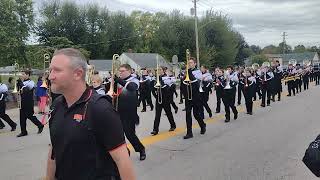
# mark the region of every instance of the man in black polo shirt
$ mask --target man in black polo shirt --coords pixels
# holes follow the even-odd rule
[[[50,65],[50,74],[51,88],[52,92],[62,94],[52,103],[51,116],[49,121],[50,135],[52,146],[49,150],[47,168],[47,180],[69,180],[73,179],[80,180],[135,180],[134,170],[126,148],[124,135],[120,119],[118,115],[104,96],[97,94],[93,89],[86,87],[85,78],[87,64],[84,57],[77,49],[68,48],[56,51]]]

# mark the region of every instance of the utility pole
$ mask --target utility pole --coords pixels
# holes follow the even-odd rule
[[[286,36],[289,36],[285,33],[287,32],[283,32],[283,36],[282,34],[283,38],[283,56],[285,54],[286,44]]]
[[[283,36],[282,34],[283,38],[283,52],[282,61],[282,65],[284,62],[285,53],[286,45],[286,36],[287,36],[286,32],[283,32]]]
[[[194,10],[195,26],[195,30],[196,46],[197,61],[197,65],[200,69],[199,51],[199,47],[198,32],[198,25],[197,10],[197,1],[199,0],[193,0],[194,4]]]

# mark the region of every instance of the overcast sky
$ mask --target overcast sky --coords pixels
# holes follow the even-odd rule
[[[282,40],[282,33],[285,32],[288,34],[287,39],[287,43],[292,46],[299,44],[303,44],[309,46],[320,46],[320,0],[198,0],[198,13],[200,17],[206,10],[211,9],[227,14],[233,21],[233,25],[235,29],[242,33],[246,40],[250,45],[255,44],[263,47],[272,44],[278,45]],[[163,11],[169,12],[174,9],[178,9],[186,15],[190,15],[190,8],[194,6],[192,0],[73,0],[79,4],[96,3],[102,7],[105,6],[109,9],[114,11],[121,10],[129,13],[133,10],[138,10],[154,12]],[[42,0],[34,0],[38,4]]]

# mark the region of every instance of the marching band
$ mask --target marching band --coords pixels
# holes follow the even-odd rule
[[[186,52],[186,63],[177,77],[168,67],[160,66],[157,57],[157,66],[155,70],[145,68],[141,69],[140,74],[135,72],[129,64],[123,64],[118,67],[112,67],[112,71],[109,77],[104,80],[96,73],[93,66],[88,69],[86,83],[99,94],[108,95],[115,109],[120,115],[126,137],[132,144],[136,152],[140,152],[140,161],[146,158],[145,148],[135,133],[135,126],[140,123],[137,109],[142,101],[143,106],[141,112],[145,112],[147,104],[150,106],[152,112],[155,107],[155,114],[153,128],[151,134],[154,136],[158,135],[162,110],[163,108],[170,124],[169,131],[175,131],[176,127],[175,119],[171,107],[176,114],[178,109],[173,97],[179,98],[179,104],[184,103],[187,132],[183,138],[188,139],[193,137],[192,124],[192,114],[199,124],[200,130],[200,134],[205,134],[206,130],[205,115],[205,110],[210,118],[214,115],[208,103],[214,90],[216,98],[215,113],[221,113],[221,103],[222,101],[225,109],[225,123],[230,122],[230,108],[232,112],[234,121],[238,118],[238,111],[235,104],[236,96],[238,96],[238,100],[237,104],[241,105],[241,98],[243,95],[245,101],[246,113],[253,116],[253,101],[257,101],[257,94],[261,102],[261,107],[270,106],[277,96],[277,100],[281,101],[282,84],[286,83],[288,91],[288,96],[294,96],[303,90],[308,90],[310,82],[315,81],[316,85],[319,85],[319,68],[314,68],[309,61],[303,62],[303,66],[294,61],[290,61],[287,68],[280,65],[279,61],[269,62],[264,62],[261,66],[255,63],[250,67],[240,67],[228,66],[225,70],[220,67],[216,67],[212,73],[207,66],[202,66],[199,70],[195,58],[190,56],[189,49]],[[20,111],[20,122],[21,132],[17,137],[25,136],[28,134],[26,128],[26,120],[29,119],[38,127],[38,133],[42,132],[44,125],[34,116],[33,105],[33,91],[35,84],[30,78],[30,71],[23,71],[21,78],[16,80],[18,91],[18,104]],[[13,132],[17,126],[5,112],[5,98],[8,92],[8,88],[0,80],[0,118],[4,119],[11,127]],[[5,126],[0,119],[0,130]],[[179,85],[180,93],[179,97],[176,90]],[[50,89],[50,82],[47,82],[47,88]],[[151,93],[154,97],[155,101],[152,100]]]

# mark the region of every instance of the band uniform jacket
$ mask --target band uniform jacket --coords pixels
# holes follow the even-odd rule
[[[33,115],[34,113],[34,91],[35,85],[34,81],[33,81],[29,79],[22,81],[19,79],[17,82],[18,90],[20,91],[21,101],[21,110],[22,110],[29,114],[29,115]]]

